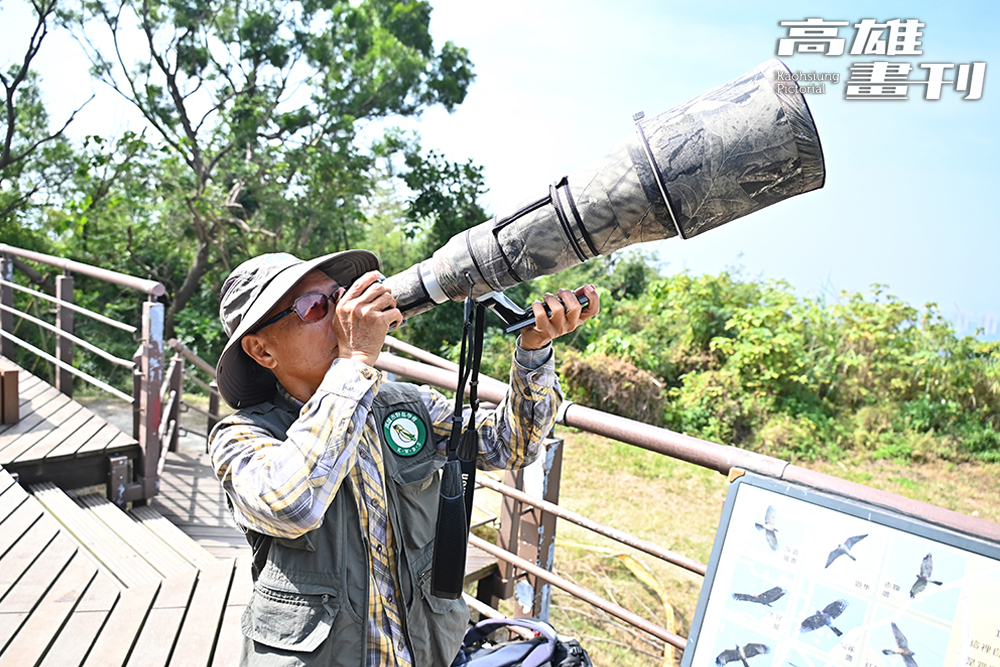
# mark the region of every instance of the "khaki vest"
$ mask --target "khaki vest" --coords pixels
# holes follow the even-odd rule
[[[245,640],[242,665],[310,665],[364,667],[368,587],[368,547],[354,498],[345,484],[337,493],[324,518],[321,527],[293,540],[274,538],[241,623]],[[429,591],[440,476],[445,457],[437,454],[429,415],[414,385],[382,383],[369,418],[380,438],[385,466],[388,508],[397,548],[397,563],[404,630],[416,667],[448,666],[456,656],[470,616],[465,601],[436,598]],[[416,455],[400,457],[388,444],[382,427],[386,419],[401,409],[419,415],[427,429],[427,442]],[[282,439],[299,412],[281,396],[274,401],[241,410],[241,414]]]

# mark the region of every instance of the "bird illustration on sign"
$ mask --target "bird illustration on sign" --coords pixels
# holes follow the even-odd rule
[[[847,600],[837,600],[827,605],[822,610],[818,610],[801,622],[800,632],[809,632],[826,626],[838,637],[842,636],[842,631],[833,625],[833,621],[842,614],[848,605]]]
[[[772,551],[776,551],[778,548],[777,534],[778,530],[775,524],[777,514],[775,508],[769,505],[766,510],[763,524],[759,523],[755,523],[756,530],[765,532],[766,540]]]
[[[851,537],[846,540],[829,553],[825,568],[827,568],[840,557],[845,555],[853,561],[857,560],[851,552],[852,547],[869,535],[864,534]]]

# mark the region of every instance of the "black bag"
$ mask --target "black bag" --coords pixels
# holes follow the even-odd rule
[[[453,662],[451,667],[570,667],[593,667],[589,656],[576,639],[560,637],[552,626],[545,622],[534,618],[486,619],[476,624],[467,631],[460,652]],[[533,639],[493,643],[486,641],[486,637],[497,630],[511,626],[524,627],[536,633]]]

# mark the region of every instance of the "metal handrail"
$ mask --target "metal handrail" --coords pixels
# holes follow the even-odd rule
[[[473,534],[469,534],[469,544],[513,565],[529,574],[549,583],[626,622],[680,649],[684,649],[687,643],[686,639],[627,610],[596,595],[587,589],[571,582],[535,564],[510,553],[504,549],[482,539]]]
[[[702,576],[706,574],[708,568],[705,564],[672,551],[665,549],[660,546],[611,527],[592,520],[580,514],[544,500],[522,492],[515,488],[496,481],[488,477],[479,476],[476,481],[478,485],[514,499],[523,504],[532,506],[578,525],[586,529],[601,535]]]
[[[29,315],[25,312],[12,308],[0,304],[0,310],[15,314],[20,318],[25,319],[47,330],[54,332],[59,336],[63,337],[88,350],[110,362],[125,367],[130,368],[134,368],[134,361],[117,357],[72,334],[70,334],[54,325]]]
[[[964,514],[797,466],[788,462],[731,446],[710,442],[570,402],[562,411],[562,424],[688,462],[729,475],[734,469],[752,472],[773,478],[798,483],[826,492],[871,503],[887,509],[981,538],[1000,541],[1000,524]],[[376,364],[377,368],[420,382],[454,390],[458,383],[454,373],[391,354],[381,354]],[[494,384],[480,382],[479,395],[482,400],[499,401],[503,395]]]
[[[57,298],[39,291],[22,286],[15,283],[0,279],[0,286],[9,287],[18,291],[30,294],[56,304],[60,306],[89,317],[94,320],[122,330],[134,335],[138,331],[137,327],[117,321],[95,312],[74,304]]]
[[[134,403],[134,398],[130,396],[94,377],[60,360],[38,348],[5,331],[0,330],[0,337],[5,338],[30,351],[40,357],[77,376],[82,378],[100,388],[131,404]]]
[[[156,281],[139,278],[111,270],[104,269],[79,262],[45,254],[14,247],[6,244],[0,244],[0,254],[7,254],[54,266],[63,270],[89,276],[110,283],[134,289],[153,297],[163,296],[166,292],[165,286]]]
[[[171,348],[200,369],[214,379],[216,375],[215,368],[175,338],[170,338],[168,344]]]
[[[205,382],[189,371],[185,370],[183,375],[197,384],[201,388],[207,392],[217,394],[218,396],[218,390],[214,388],[209,384]]]

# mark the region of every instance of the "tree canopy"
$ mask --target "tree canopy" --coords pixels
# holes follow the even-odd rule
[[[449,110],[461,103],[474,76],[466,50],[448,41],[436,49],[429,31],[431,8],[428,2],[363,1],[172,1],[92,0],[78,6],[37,5],[41,36],[33,39],[24,61],[9,73],[6,131],[14,165],[22,166],[44,146],[68,146],[45,136],[47,121],[30,74],[30,62],[54,16],[74,34],[90,59],[92,74],[140,112],[146,127],[123,132],[100,127],[69,160],[58,163],[49,155],[34,156],[35,189],[20,171],[6,177],[5,200],[21,221],[30,220],[60,252],[88,262],[132,273],[140,272],[168,286],[166,331],[189,336],[201,326],[199,313],[209,311],[224,275],[241,261],[257,253],[282,249],[309,256],[358,246],[368,233],[365,223],[380,176],[379,160],[405,163],[399,151],[417,144],[384,141],[378,131],[363,139],[362,132],[438,104]],[[45,185],[40,176],[56,163],[63,167],[56,200],[30,210]],[[405,159],[406,169],[420,169],[421,157],[413,152]]]

